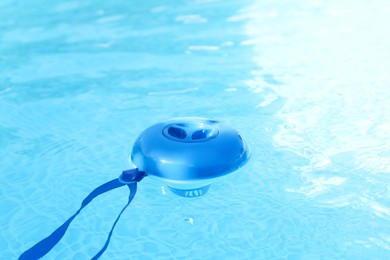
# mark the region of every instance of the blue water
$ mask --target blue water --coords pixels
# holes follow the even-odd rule
[[[139,183],[136,197],[118,223],[103,259],[390,259],[390,47],[389,4],[385,1],[326,1],[314,0],[292,1],[217,1],[213,0],[92,2],[35,0],[31,1],[1,0],[0,8],[0,259],[16,259],[20,254],[51,233],[78,209],[83,198],[96,187],[118,176],[122,170],[129,168],[128,155],[138,134],[153,123],[180,116],[201,116],[222,120],[241,131],[252,149],[251,161],[241,172],[216,181],[205,196],[193,199],[182,198],[171,193],[163,183],[147,177]],[[75,219],[62,240],[44,259],[89,259],[100,250],[117,215],[126,203],[129,190],[122,188],[105,194],[94,201]]]

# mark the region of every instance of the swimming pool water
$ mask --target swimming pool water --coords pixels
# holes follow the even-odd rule
[[[221,179],[213,184],[205,196],[189,199],[176,196],[157,180],[146,178],[139,183],[137,195],[118,223],[103,259],[390,259],[390,75],[390,28],[387,23],[390,6],[386,1],[268,1],[222,1],[208,0],[149,2],[144,1],[112,2],[51,1],[43,0],[28,1],[2,0],[0,6],[0,259],[14,259],[58,227],[78,209],[83,198],[96,187],[118,176],[122,170],[129,168],[128,155],[139,133],[153,123],[180,116],[199,116],[220,119],[238,129],[247,139],[252,151],[250,163],[238,173]],[[44,259],[89,259],[100,250],[117,215],[126,203],[129,190],[122,188],[107,193],[92,202],[72,223],[63,239]]]

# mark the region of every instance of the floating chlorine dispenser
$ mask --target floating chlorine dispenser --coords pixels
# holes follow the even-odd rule
[[[157,178],[166,184],[174,194],[184,197],[198,197],[205,194],[214,180],[235,171],[246,163],[249,157],[249,151],[244,138],[234,129],[218,121],[201,118],[182,118],[156,124],[144,130],[137,139],[134,144],[131,155],[131,161],[137,168],[124,171],[119,177],[96,188],[84,199],[79,210],[51,234],[23,253],[18,259],[39,259],[49,252],[61,239],[72,221],[80,212],[86,206],[96,197],[108,191],[127,185],[130,190],[128,202],[122,210],[114,223],[104,246],[92,259],[98,259],[104,252],[108,246],[114,228],[121,215],[135,196],[137,189],[137,183],[147,176]]]
[[[218,121],[199,118],[184,118],[156,124],[143,131],[134,144],[131,156],[131,160],[138,168],[138,170],[145,172],[148,176],[152,176],[162,180],[176,195],[187,197],[196,197],[205,194],[213,180],[217,178],[225,175],[241,167],[247,160],[249,155],[246,142],[236,130]]]

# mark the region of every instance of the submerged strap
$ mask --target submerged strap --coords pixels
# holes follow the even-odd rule
[[[108,246],[114,229],[120,217],[125,210],[129,205],[133,199],[136,193],[137,189],[137,182],[135,182],[133,183],[127,184],[130,190],[129,198],[128,199],[128,203],[124,206],[114,223],[110,231],[107,239],[104,246],[103,247],[91,260],[95,260],[97,259],[104,253]]]
[[[73,220],[81,211],[85,207],[95,198],[100,195],[111,190],[127,185],[130,191],[128,202],[122,210],[115,221],[112,227],[108,237],[105,244],[101,250],[92,259],[98,259],[104,252],[108,246],[112,233],[121,215],[131,202],[135,195],[137,190],[137,181],[140,181],[145,176],[143,172],[140,172],[136,169],[131,169],[133,170],[124,171],[121,176],[127,176],[126,179],[130,179],[133,181],[124,182],[119,179],[115,179],[108,182],[100,186],[92,191],[83,201],[79,210],[59,227],[50,235],[42,240],[26,251],[19,257],[19,260],[32,260],[41,258],[49,252],[61,239],[64,235],[70,224]],[[127,177],[132,175],[132,178]]]

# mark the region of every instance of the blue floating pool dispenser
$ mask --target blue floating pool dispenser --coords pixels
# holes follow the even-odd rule
[[[174,119],[167,122],[159,123],[152,126],[143,131],[137,139],[133,147],[131,156],[131,160],[139,171],[145,172],[148,176],[152,176],[165,182],[172,192],[180,196],[187,197],[197,197],[205,194],[213,180],[232,172],[241,167],[248,160],[249,152],[245,139],[234,129],[218,121],[200,118],[184,118],[182,119]]]
[[[42,240],[29,249],[22,253],[19,259],[39,259],[45,255],[61,240],[72,221],[91,201],[100,195],[114,189],[124,186],[128,186],[130,193],[126,204],[114,222],[105,244],[101,249],[92,259],[98,259],[107,249],[113,231],[121,215],[134,198],[137,190],[137,183],[147,176],[156,178],[164,182],[174,194],[184,197],[198,197],[205,194],[214,180],[236,170],[245,164],[249,157],[249,151],[244,138],[234,129],[218,121],[201,118],[182,118],[156,124],[144,130],[137,139],[132,149],[131,160],[136,168],[124,171],[119,177],[105,183],[93,190],[82,202],[79,210],[47,237]]]

